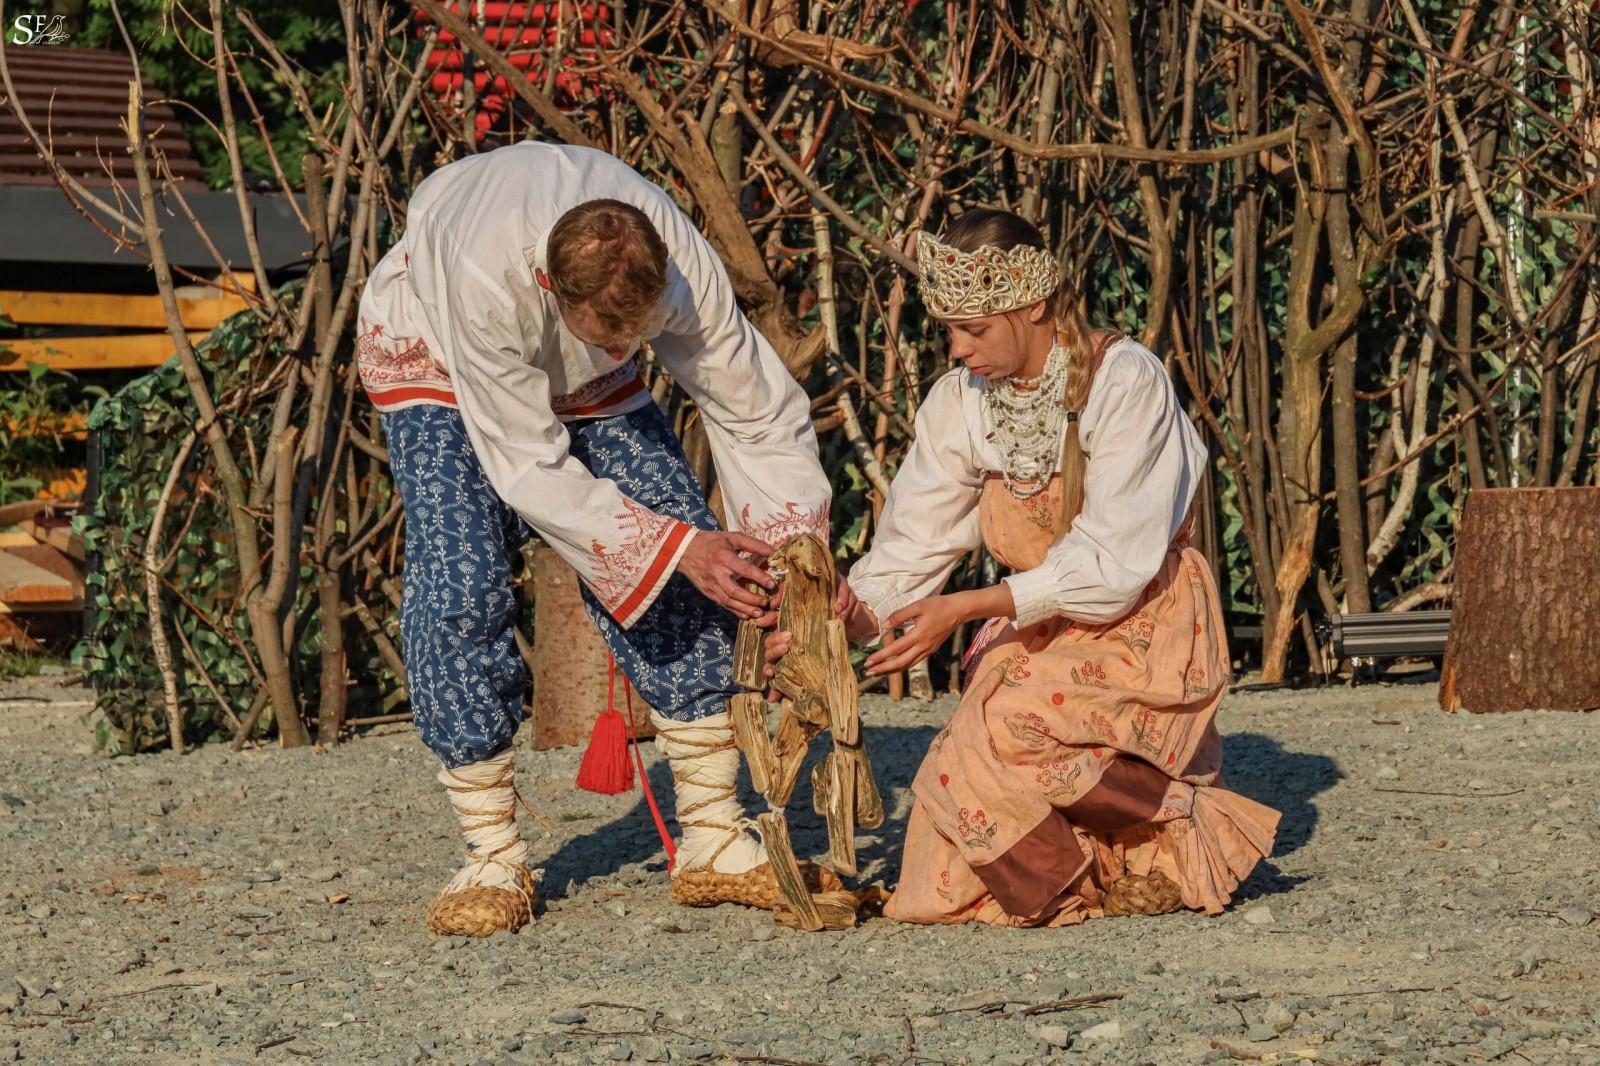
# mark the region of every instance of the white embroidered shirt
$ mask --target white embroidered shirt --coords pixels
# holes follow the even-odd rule
[[[808,531],[826,538],[830,487],[820,464],[807,398],[768,343],[741,314],[720,258],[665,193],[611,155],[590,149],[524,142],[448,164],[420,184],[408,208],[406,234],[374,269],[361,298],[357,359],[363,386],[382,411],[430,403],[459,408],[473,447],[493,487],[580,575],[621,625],[630,626],[650,607],[696,530],[628,499],[612,480],[596,478],[570,454],[565,421],[626,413],[652,402],[631,358],[620,361],[572,336],[538,276],[545,269],[547,234],[563,212],[587,200],[609,198],[631,203],[649,215],[669,250],[668,287],[657,308],[649,343],[666,368],[695,401],[703,415],[730,525],[771,544]]]

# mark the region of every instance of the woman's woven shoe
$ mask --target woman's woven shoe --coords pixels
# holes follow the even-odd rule
[[[1105,916],[1156,915],[1181,910],[1184,906],[1179,886],[1159,870],[1147,875],[1126,874],[1108,888],[1101,904]]]

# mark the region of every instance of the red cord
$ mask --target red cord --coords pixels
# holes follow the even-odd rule
[[[652,815],[656,827],[668,858],[668,870],[669,876],[674,869],[676,857],[676,847],[668,831],[649,782],[633,725],[633,711],[631,699],[631,684],[624,672],[624,687],[627,710],[626,717],[629,736],[632,746],[642,790]],[[611,662],[611,669],[614,677],[615,663],[614,657]]]

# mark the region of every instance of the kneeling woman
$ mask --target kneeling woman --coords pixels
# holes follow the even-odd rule
[[[1009,212],[979,210],[966,213],[939,241],[924,235],[917,250],[924,304],[950,333],[953,355],[966,365],[936,382],[917,416],[917,437],[891,488],[873,549],[850,570],[849,583],[860,603],[849,620],[856,640],[906,629],[867,661],[873,673],[903,670],[939,648],[959,622],[987,619],[964,660],[965,693],[950,723],[936,735],[916,779],[902,872],[887,914],[907,922],[1061,926],[1104,914],[1159,913],[1184,907],[1216,914],[1273,843],[1279,814],[1224,788],[1215,714],[1230,674],[1218,598],[1203,556],[1188,544],[1192,501],[1206,470],[1206,452],[1158,358],[1133,340],[1088,329],[1058,264],[1033,226]],[[1012,572],[1000,585],[939,596],[956,562],[981,542]]]

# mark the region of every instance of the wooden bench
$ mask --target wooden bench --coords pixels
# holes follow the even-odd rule
[[[158,332],[120,333],[0,340],[0,371],[26,371],[31,363],[43,365],[50,369],[74,372],[137,369],[159,366],[173,357],[177,348],[166,330],[167,318],[159,295],[126,295],[99,293],[0,290],[0,312],[18,326],[40,326],[153,330]],[[243,294],[255,291],[254,275],[233,274],[236,292],[191,285],[180,290],[177,299],[180,318],[192,342],[196,342],[227,318],[251,306]]]

